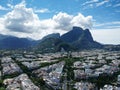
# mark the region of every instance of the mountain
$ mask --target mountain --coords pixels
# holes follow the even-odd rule
[[[62,40],[68,43],[72,43],[78,40],[82,34],[83,33],[83,29],[79,27],[72,27],[74,28],[70,31],[62,35],[61,38]]]
[[[50,34],[44,37],[39,43],[36,47],[36,51],[37,50],[44,52],[54,52],[61,51],[62,47],[65,51],[80,50],[87,49],[92,49],[96,48],[94,49],[102,48],[102,45],[99,43],[93,40],[93,38],[89,30],[90,29],[87,29],[83,30],[82,28],[78,27],[72,27],[74,28],[70,31],[66,33],[61,36],[59,35],[61,34],[56,33],[58,34],[53,33],[55,34]]]
[[[24,48],[28,48],[35,45],[36,43],[36,41],[25,38],[20,38],[12,36],[4,35],[0,35],[0,49],[13,49]]]
[[[49,38],[60,38],[60,34],[58,33],[52,33],[54,34],[49,34],[46,36],[41,39],[43,40]]]
[[[45,36],[40,40],[39,39],[39,43],[43,41],[48,38],[60,38],[60,34],[58,33],[51,33],[53,34],[49,34]]]
[[[37,45],[35,50],[37,50],[41,51],[45,53],[45,52],[49,53],[47,52],[56,52],[61,51],[62,47],[65,51],[69,51],[73,49],[73,47],[69,45],[69,44],[65,42],[60,39],[60,35],[59,37],[57,36],[56,38],[56,35],[52,34],[52,36],[51,34],[49,38],[48,36],[50,35],[44,37],[38,45]],[[57,35],[58,35],[58,34],[57,33]]]
[[[93,38],[89,30],[90,29],[87,29],[83,30],[82,28],[78,27],[72,27],[74,28],[70,31],[61,36],[61,39],[66,42],[73,46],[74,47],[79,50],[88,49],[98,48],[102,48],[103,46],[99,43],[93,40]]]
[[[61,49],[64,49],[66,51],[76,50],[93,49],[98,49],[103,47],[103,45],[93,40],[93,38],[89,30],[90,29],[87,29],[83,30],[82,28],[78,27],[72,27],[74,28],[70,31],[66,33],[61,36],[59,35],[61,34],[57,33],[50,34],[44,37],[40,40],[37,40],[37,41],[27,38],[20,38],[12,36],[4,35],[0,35],[0,49],[11,49],[26,48],[33,47],[33,50],[45,52],[54,52],[61,51]]]
[[[0,34],[0,40],[4,39],[10,36],[8,35],[6,35]]]

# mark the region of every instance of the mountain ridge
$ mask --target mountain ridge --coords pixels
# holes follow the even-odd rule
[[[64,34],[60,36],[60,35],[61,34],[57,33],[50,34],[44,37],[40,40],[34,40],[26,38],[20,38],[13,36],[5,35],[1,35],[0,33],[0,49],[16,49],[23,48],[27,49],[28,48],[38,50],[47,50],[47,48],[49,48],[47,52],[50,50],[51,52],[50,48],[54,50],[51,51],[56,52],[61,50],[61,48],[62,48],[67,51],[70,51],[75,50],[73,51],[79,50],[96,49],[103,49],[104,47],[107,48],[105,45],[101,44],[98,42],[94,41],[94,40],[89,29],[87,29],[83,30],[82,28],[74,26],[71,30]]]
[[[44,49],[48,49],[48,46],[50,51],[50,47],[52,49],[54,49],[54,51],[60,51],[62,47],[65,51],[73,50],[74,51],[79,50],[92,49],[96,49],[100,48],[99,49],[103,47],[103,45],[93,40],[93,38],[89,30],[90,29],[87,29],[83,30],[82,28],[74,26],[73,29],[66,33],[62,35],[58,38],[51,37],[46,39],[43,38],[42,42],[37,45],[37,49],[44,50]],[[60,44],[56,44],[56,42],[58,43]],[[52,46],[53,45],[55,46]]]

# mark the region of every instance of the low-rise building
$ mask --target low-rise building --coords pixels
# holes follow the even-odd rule
[[[0,81],[1,79],[2,74],[0,70]]]
[[[87,75],[86,74],[84,70],[74,70],[74,78],[77,79],[85,79]]]
[[[7,75],[17,73],[21,73],[22,71],[19,66],[15,63],[4,63],[6,64],[2,64],[2,69],[3,67],[2,71],[3,75]]]
[[[120,90],[120,87],[115,86],[111,85],[104,85],[104,87],[99,90]]]
[[[98,90],[96,86],[94,86],[96,85],[91,83],[85,82],[76,82],[74,88],[78,90]]]
[[[22,90],[20,89],[25,90],[40,90],[40,88],[33,84],[31,80],[28,78],[27,74],[22,74],[17,77],[9,79],[5,79],[4,82],[3,82],[6,87],[6,90]]]

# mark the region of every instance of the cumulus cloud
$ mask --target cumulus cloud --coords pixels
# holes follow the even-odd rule
[[[87,28],[90,29],[92,28],[92,20],[93,20],[92,16],[86,16],[88,17],[83,16],[80,12],[77,16],[73,17],[72,22],[71,20],[72,24],[72,25],[77,26],[79,26],[85,29]]]
[[[79,12],[76,16],[70,15],[69,14],[60,12],[61,13],[59,13],[53,17],[53,21],[54,21],[58,24],[54,27],[57,28],[64,30],[69,30],[74,26],[78,26],[84,29],[88,28],[89,30],[92,26],[92,16],[88,16],[86,17],[84,16],[80,13]]]
[[[9,30],[18,32],[22,32],[29,33],[33,32],[38,29],[39,23],[39,19],[37,15],[35,14],[34,13],[32,9],[30,8],[26,8],[25,3],[21,3],[17,5],[16,5],[13,10],[13,11],[10,12],[6,14],[4,18],[5,18],[4,24],[5,22],[5,27]]]
[[[56,23],[55,28],[56,29],[69,30],[71,29],[72,25],[71,20],[72,22],[73,16],[71,15],[66,14],[68,13],[63,13],[61,12],[56,15],[54,15],[52,20]]]
[[[6,34],[22,37],[29,37],[35,39],[39,39],[44,36],[51,33],[56,33],[58,32],[62,34],[67,31],[71,30],[73,26],[77,26],[81,27],[85,29],[85,28],[89,28],[89,30],[92,26],[92,16],[85,16],[80,13],[79,13],[76,15],[71,15],[66,13],[60,12],[52,17],[48,19],[40,20],[38,16],[35,12],[33,8],[28,8],[27,9],[26,4],[24,0],[22,2],[14,6],[8,5],[12,10],[6,14],[2,17],[1,16],[0,21],[1,33]],[[48,10],[46,10],[41,11],[44,12]]]

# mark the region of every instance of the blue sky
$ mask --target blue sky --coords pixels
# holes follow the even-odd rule
[[[90,29],[94,39],[99,42],[107,44],[120,44],[120,36],[119,38],[120,32],[120,0],[0,0],[0,28],[1,26],[0,32],[1,34],[12,35],[22,37],[29,37],[35,39],[40,39],[44,36],[51,33],[58,33],[58,32],[62,34],[72,29],[73,26],[78,26],[84,28],[82,29],[88,28]]]

